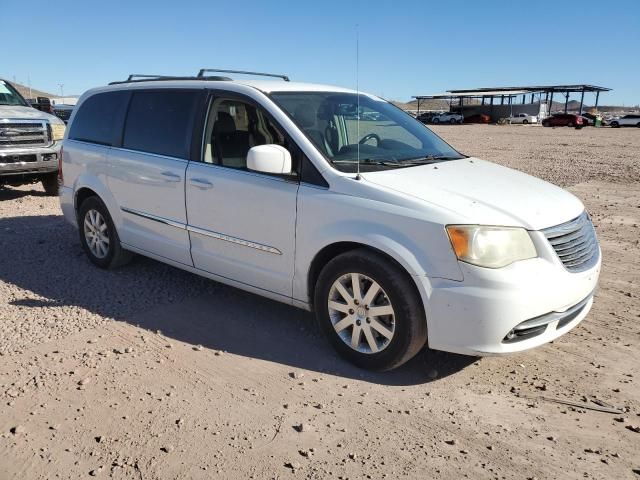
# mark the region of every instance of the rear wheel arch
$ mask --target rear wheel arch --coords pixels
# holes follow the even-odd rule
[[[76,212],[78,212],[83,202],[87,199],[93,196],[100,197],[93,189],[87,187],[83,187],[76,192],[74,205]]]

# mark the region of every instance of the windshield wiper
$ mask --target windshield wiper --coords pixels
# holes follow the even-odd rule
[[[378,165],[396,167],[402,167],[411,166],[413,165],[398,162],[394,161],[372,160],[373,159],[361,159],[359,164],[368,165]],[[356,164],[359,162],[356,160],[332,160],[332,163],[337,164]]]
[[[465,158],[464,156],[458,155],[428,155],[423,157],[411,158],[404,160],[398,162],[406,166],[407,164],[414,165],[421,165],[425,164],[434,163],[447,160],[455,160]]]

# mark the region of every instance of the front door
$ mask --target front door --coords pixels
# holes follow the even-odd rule
[[[220,276],[291,298],[295,248],[296,200],[299,184],[296,175],[288,176],[269,175],[247,170],[246,163],[247,152],[253,146],[265,144],[278,144],[291,150],[292,145],[282,133],[282,129],[277,126],[260,107],[248,100],[236,98],[216,98],[211,101],[204,138],[201,162],[189,162],[186,178],[186,201],[189,233],[191,241],[191,254],[195,267]]]

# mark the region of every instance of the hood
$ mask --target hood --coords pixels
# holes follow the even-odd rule
[[[0,105],[0,122],[4,119],[15,119],[38,120],[46,120],[52,123],[65,123],[54,115],[49,114],[31,107],[12,105]]]
[[[512,169],[474,158],[463,159],[422,166],[375,172],[363,173],[362,177],[368,181],[438,206],[455,214],[455,220],[450,223],[459,223],[524,227],[530,230],[539,230],[566,222],[580,215],[584,209],[583,204],[575,196],[561,188],[539,179]]]

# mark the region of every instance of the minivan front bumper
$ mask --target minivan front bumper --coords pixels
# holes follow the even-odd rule
[[[512,353],[533,348],[553,340],[568,332],[585,318],[591,308],[601,267],[601,259],[599,251],[597,263],[588,270],[578,273],[569,272],[558,262],[543,258],[538,258],[517,262],[502,269],[488,269],[461,263],[465,280],[461,282],[424,277],[419,280],[419,286],[426,298],[425,305],[428,327],[428,340],[430,348],[468,355],[495,355]]]

